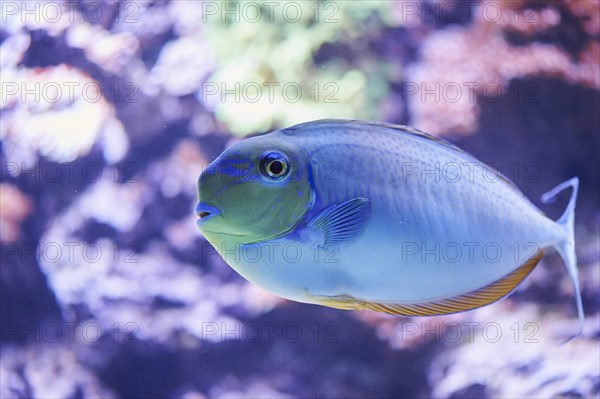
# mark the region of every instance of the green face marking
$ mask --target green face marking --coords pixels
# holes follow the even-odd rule
[[[201,175],[198,182],[199,203],[195,211],[199,217],[197,224],[206,237],[212,242],[233,241],[245,244],[266,241],[290,232],[312,205],[314,195],[308,179],[308,164],[302,151],[296,151],[290,146],[275,139],[270,139],[268,135],[245,140],[224,151]]]

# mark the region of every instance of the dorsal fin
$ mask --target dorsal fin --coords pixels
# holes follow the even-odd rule
[[[359,125],[375,127],[379,127],[389,129],[397,132],[411,135],[433,141],[441,145],[459,153],[463,154],[467,154],[464,150],[445,140],[428,133],[415,128],[404,125],[400,125],[392,124],[381,122],[372,122],[356,120],[352,120],[348,122],[352,122]]]
[[[451,151],[455,152],[476,162],[484,164],[460,148],[445,140],[415,128],[403,125],[399,125],[382,122],[373,122],[358,120],[332,119],[323,119],[314,121],[302,123],[281,130],[282,133],[292,135],[298,134],[307,128],[318,128],[319,126],[334,125],[345,125],[362,126],[386,129],[399,134],[406,134],[415,137],[433,142]],[[485,166],[488,173],[493,173],[515,190],[522,196],[524,195],[513,182],[502,173],[488,165]]]
[[[320,304],[331,307],[343,309],[367,309],[390,314],[408,316],[428,316],[450,314],[478,308],[495,302],[510,294],[518,285],[534,268],[543,256],[543,250],[540,251],[518,268],[506,276],[480,289],[471,292],[446,299],[416,304],[396,304],[371,302],[357,299],[347,295],[333,296],[320,296],[312,297]]]
[[[301,132],[304,128],[313,127],[311,128],[319,127],[319,125],[345,125],[364,126],[389,129],[398,133],[412,135],[433,141],[460,153],[467,154],[462,149],[447,141],[426,132],[404,125],[399,125],[382,122],[374,122],[359,120],[331,119],[322,119],[303,123],[280,130],[287,134],[296,134]]]

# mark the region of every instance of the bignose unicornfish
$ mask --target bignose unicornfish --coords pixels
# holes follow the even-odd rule
[[[201,173],[198,184],[197,224],[204,236],[229,265],[249,281],[281,297],[296,301],[344,309],[364,309],[406,316],[431,316],[465,311],[490,304],[510,294],[532,271],[548,248],[554,248],[564,260],[573,283],[581,331],[584,319],[574,244],[574,212],[579,180],[573,177],[542,196],[542,202],[549,202],[562,190],[572,188],[570,200],[562,216],[554,222],[537,208],[508,178],[450,143],[410,127],[351,120],[321,120],[301,124],[239,141],[221,154]]]

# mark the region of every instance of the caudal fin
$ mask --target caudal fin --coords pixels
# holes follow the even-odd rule
[[[563,230],[564,235],[561,241],[555,244],[555,248],[562,258],[566,265],[573,284],[579,320],[579,329],[577,333],[567,340],[575,338],[582,333],[584,324],[584,314],[578,276],[577,261],[575,250],[574,233],[574,214],[579,182],[578,177],[574,177],[564,182],[541,196],[541,202],[546,203],[553,202],[557,194],[570,187],[572,190],[571,197],[564,213],[556,222]]]

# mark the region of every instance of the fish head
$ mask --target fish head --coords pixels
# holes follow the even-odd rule
[[[197,225],[206,237],[213,242],[219,242],[227,239],[244,244],[262,242],[284,235],[293,230],[314,203],[314,192],[310,184],[308,155],[301,149],[269,134],[244,140],[227,149],[201,173],[198,182],[198,194],[199,202],[196,208]]]

